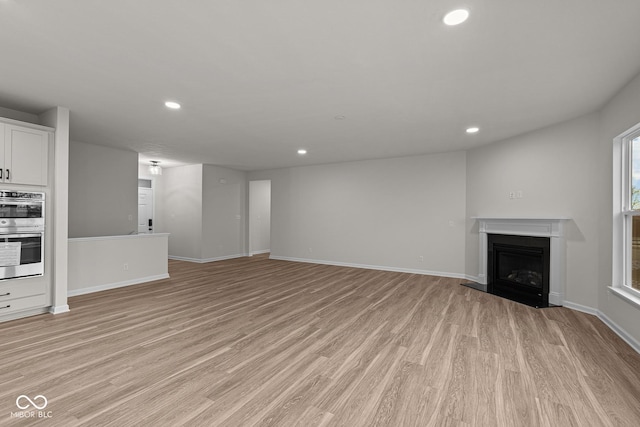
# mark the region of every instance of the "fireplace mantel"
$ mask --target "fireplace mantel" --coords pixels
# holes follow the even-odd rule
[[[486,291],[487,287],[487,268],[488,234],[501,234],[540,237],[550,237],[550,258],[549,303],[555,305],[562,305],[564,300],[565,278],[565,242],[564,225],[570,218],[518,218],[496,217],[471,217],[479,222],[479,264],[479,270],[478,281],[480,285],[480,289]]]

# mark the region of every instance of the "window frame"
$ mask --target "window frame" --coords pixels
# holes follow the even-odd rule
[[[614,163],[614,177],[613,208],[614,212],[613,231],[613,255],[612,288],[627,297],[632,297],[634,303],[640,307],[640,291],[632,287],[632,251],[633,237],[632,233],[633,227],[632,223],[635,216],[640,216],[640,208],[632,209],[632,185],[633,159],[632,144],[635,139],[640,138],[640,122],[638,124],[614,139],[613,159]]]

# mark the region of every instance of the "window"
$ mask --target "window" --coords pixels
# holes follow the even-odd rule
[[[627,158],[625,162],[626,168],[625,181],[623,199],[623,227],[624,233],[623,237],[625,257],[624,285],[632,288],[640,293],[640,131],[623,139],[624,149]]]
[[[614,287],[640,299],[640,124],[614,140],[614,224],[613,283]]]

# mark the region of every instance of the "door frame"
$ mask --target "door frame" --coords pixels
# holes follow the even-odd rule
[[[152,231],[149,233],[144,234],[151,234],[155,233],[156,229],[156,211],[155,209],[156,205],[156,201],[155,184],[153,179],[145,178],[138,178],[138,201],[140,194],[140,188],[151,190],[151,209]],[[140,181],[148,181],[150,186],[146,187],[140,186]],[[139,233],[140,222],[139,218],[138,218],[138,222],[136,231]],[[139,217],[139,206],[138,208],[138,217]]]

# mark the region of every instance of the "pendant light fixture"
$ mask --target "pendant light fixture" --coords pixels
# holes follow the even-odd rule
[[[159,165],[159,161],[151,161],[151,165],[149,167],[149,171],[151,175],[162,175],[162,169]]]

